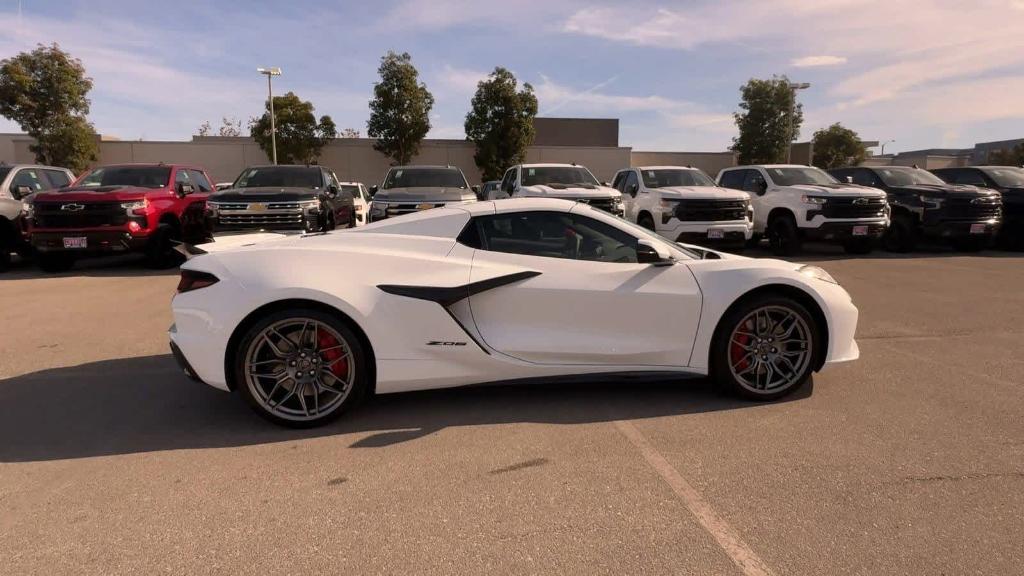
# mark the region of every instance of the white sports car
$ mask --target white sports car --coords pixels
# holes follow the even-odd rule
[[[172,351],[188,375],[219,389],[239,391],[258,413],[277,423],[293,426],[321,425],[358,403],[365,395],[523,379],[553,380],[566,376],[602,378],[641,373],[672,377],[710,375],[724,387],[746,398],[771,401],[797,389],[826,364],[857,359],[859,352],[854,337],[858,313],[848,294],[823,269],[775,260],[741,258],[677,244],[586,204],[548,199],[512,199],[439,208],[388,220],[357,229],[266,240],[192,257],[182,268],[170,334]]]

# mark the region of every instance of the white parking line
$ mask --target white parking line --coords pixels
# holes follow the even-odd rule
[[[709,504],[650,443],[630,421],[617,420],[614,423],[619,430],[640,452],[648,463],[672,489],[701,525],[718,543],[723,550],[746,576],[768,576],[773,574],[766,564],[740,538],[733,528],[720,517]]]

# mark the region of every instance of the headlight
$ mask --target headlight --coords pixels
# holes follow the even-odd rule
[[[321,201],[317,199],[315,200],[300,201],[298,204],[300,208],[304,210],[316,208],[321,208]]]
[[[131,202],[121,203],[121,207],[127,210],[132,210],[144,208],[147,206],[147,202],[144,199],[139,201],[135,201]]]
[[[669,212],[674,212],[678,204],[679,200],[671,199],[661,199],[659,204],[662,210]]]
[[[383,202],[377,202],[375,201],[371,203],[370,210],[370,216],[384,216],[387,208],[387,203]]]
[[[923,195],[919,196],[920,201],[924,204],[926,208],[940,208],[944,202],[944,198],[931,197]]]
[[[827,202],[827,198],[823,197],[815,196],[808,196],[806,195],[802,197],[802,202],[806,204],[815,205],[822,205]]]
[[[801,274],[808,277],[838,285],[838,282],[827,272],[823,269],[819,267],[811,265],[805,265],[800,267],[797,271]]]

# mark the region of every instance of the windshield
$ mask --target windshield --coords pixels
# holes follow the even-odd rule
[[[244,170],[232,186],[236,188],[277,187],[305,188],[318,189],[324,186],[320,168],[302,167],[293,167],[273,166],[265,167],[251,168]]]
[[[457,168],[398,168],[390,170],[383,185],[383,189],[402,188],[436,187],[443,188],[468,188],[468,185],[461,171]]]
[[[551,184],[568,185],[587,185],[596,186],[600,183],[584,166],[549,166],[545,167],[522,167],[522,186],[530,186]]]
[[[984,171],[991,176],[998,186],[1005,187],[1024,187],[1024,169],[1018,168],[989,168]]]
[[[151,188],[167,187],[171,171],[170,167],[162,166],[143,167],[139,166],[116,166],[114,167],[103,167],[94,169],[81,179],[77,186],[91,187],[110,186],[129,186]]]
[[[932,185],[945,185],[945,182],[933,174],[924,170],[912,168],[880,168],[875,170],[886,186],[901,186],[917,184]]]
[[[657,169],[653,170],[641,170],[643,181],[646,188],[656,188],[676,186],[707,186],[712,187],[716,185],[709,176],[698,170],[694,169]]]
[[[343,192],[347,192],[351,194],[354,198],[358,198],[360,196],[359,191],[359,187],[351,185],[340,185],[339,191]]]
[[[825,185],[838,184],[837,180],[827,173],[817,168],[805,167],[785,167],[783,168],[770,168],[767,170],[772,179],[775,184],[781,186],[804,185]]]

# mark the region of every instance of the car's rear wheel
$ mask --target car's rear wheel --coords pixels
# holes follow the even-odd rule
[[[791,298],[770,295],[753,298],[737,306],[724,317],[717,334],[712,353],[712,366],[715,379],[727,390],[744,398],[764,401],[778,399],[800,388],[810,379],[816,354],[821,341],[816,322],[804,306]]]
[[[792,216],[788,214],[774,218],[768,228],[768,236],[771,249],[774,254],[780,256],[790,256],[800,251],[801,247],[801,240],[798,227]]]
[[[648,214],[644,214],[639,217],[637,223],[638,225],[652,232],[656,231],[655,223],[652,217]]]
[[[74,255],[66,252],[41,252],[36,255],[36,262],[39,268],[44,271],[50,273],[56,273],[68,271],[73,267],[76,259]]]
[[[239,341],[234,364],[236,386],[257,413],[275,423],[296,428],[314,427],[331,421],[362,399],[368,386],[369,373],[366,354],[354,332],[342,321],[330,314],[316,309],[293,309],[273,313],[253,325]]]

